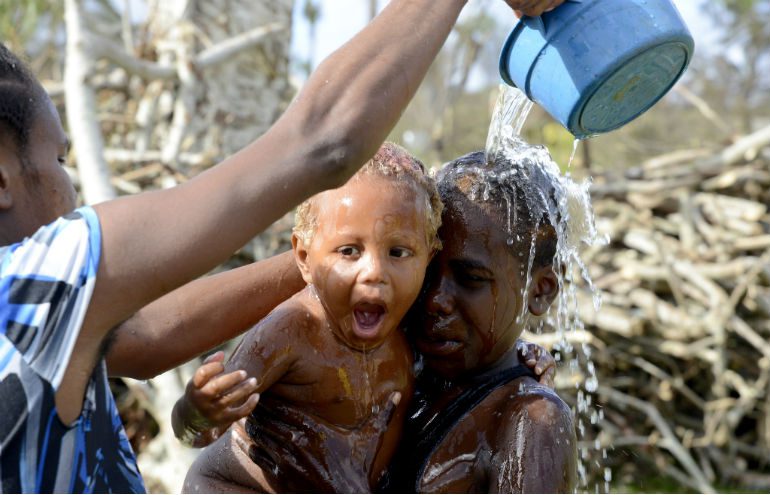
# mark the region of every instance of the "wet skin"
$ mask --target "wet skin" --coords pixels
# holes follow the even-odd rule
[[[441,233],[444,246],[429,267],[425,290],[411,315],[412,338],[424,356],[426,368],[417,384],[425,386],[419,406],[425,406],[413,420],[418,426],[443,413],[448,405],[469,386],[470,378],[518,365],[514,342],[522,330],[523,320],[516,318],[524,308],[531,314],[542,315],[558,292],[557,279],[551,267],[535,268],[526,298],[521,295],[525,282],[520,275],[519,261],[509,250],[499,221],[468,200],[444,197],[445,211]],[[528,378],[520,378],[497,388],[457,422],[430,455],[418,487],[420,492],[571,492],[575,486],[576,466],[576,444],[571,412],[565,403],[551,390]],[[317,434],[313,417],[289,415],[290,419],[264,418],[261,428],[275,431],[282,422],[303,432],[304,437],[321,446],[315,450],[335,457],[333,433]],[[279,459],[292,459],[298,470],[316,470],[320,477],[331,480],[349,478],[352,474],[327,466],[310,465],[299,456],[304,448],[284,434],[281,442],[265,442],[275,447]],[[397,490],[413,491],[415,480],[398,480]],[[402,438],[401,450],[409,453],[415,438]],[[347,491],[345,485],[331,483],[330,490]]]
[[[320,425],[331,428],[344,438],[346,430],[354,431],[367,422],[395,391],[410,398],[413,385],[413,363],[412,352],[404,334],[397,327],[419,293],[431,254],[428,245],[424,193],[380,177],[360,176],[339,189],[323,193],[316,203],[319,225],[308,249],[295,237],[295,255],[308,287],[280,306],[246,335],[226,367],[228,371],[242,369],[257,380],[262,406],[287,406],[302,410]],[[259,466],[248,465],[242,425],[236,425],[203,452],[189,472],[184,487],[185,491],[219,491],[235,486],[235,491],[291,491],[297,480],[281,480]],[[358,474],[373,484],[385,469],[398,443],[408,401],[404,400],[396,409],[389,427],[378,432],[378,449],[369,465],[362,458]],[[318,451],[318,457],[357,455],[337,448],[333,451]],[[320,486],[324,480],[315,481],[311,474],[304,486]]]
[[[468,377],[516,366],[518,361],[513,345],[523,328],[523,320],[516,318],[523,310],[536,316],[545,312],[558,291],[557,281],[551,267],[535,268],[526,299],[523,293],[526,281],[521,275],[520,261],[506,244],[507,234],[495,217],[466,198],[445,199],[446,207],[442,228],[444,247],[431,265],[425,292],[421,298],[423,311],[419,311],[413,339],[425,360],[426,373],[436,375],[443,386],[424,390],[427,406],[414,420],[421,424],[440,414],[467,386]],[[511,381],[497,389],[458,421],[430,455],[418,486],[420,492],[491,492],[566,492],[574,488],[576,469],[576,443],[572,417],[568,407],[554,392],[527,377]]]

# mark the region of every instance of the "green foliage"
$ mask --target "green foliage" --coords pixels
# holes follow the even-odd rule
[[[733,12],[739,15],[745,15],[753,11],[753,10],[760,2],[760,0],[718,0],[717,3],[721,3],[724,7]]]
[[[22,2],[0,2],[0,35],[5,43],[17,51],[22,50],[26,51],[30,42],[39,41],[50,35],[62,22],[64,9],[63,2],[59,0],[26,0]]]

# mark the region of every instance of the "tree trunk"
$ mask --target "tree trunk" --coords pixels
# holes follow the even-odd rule
[[[95,204],[115,197],[116,193],[110,182],[110,170],[104,158],[104,142],[97,115],[97,102],[95,92],[88,79],[95,74],[94,61],[87,48],[87,35],[84,14],[80,0],[66,0],[65,20],[67,31],[67,55],[65,75],[65,97],[66,101],[69,132],[77,158],[76,159],[83,198],[86,204]]]
[[[165,165],[182,171],[185,176],[200,172],[179,160],[183,154],[205,156],[203,163],[215,163],[240,149],[265,132],[283,111],[292,94],[288,72],[292,0],[253,1],[248,0],[149,0],[152,17],[148,29],[157,51],[159,63],[175,64],[178,84],[173,85],[158,80],[150,84],[140,105],[144,110],[137,113],[137,123],[144,128],[141,147],[161,147],[161,160]],[[170,423],[170,414],[176,400],[183,394],[185,385],[198,363],[194,361],[150,381],[152,389],[146,393],[160,427],[159,433],[139,455],[139,465],[150,490],[179,493],[185,474],[198,451],[185,448],[174,438]],[[280,29],[262,37],[257,45],[240,51],[221,62],[199,68],[192,63],[206,49],[272,23],[280,23]],[[147,386],[134,382],[132,388]]]

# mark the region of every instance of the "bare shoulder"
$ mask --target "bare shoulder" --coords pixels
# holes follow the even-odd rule
[[[290,321],[294,323],[303,322],[309,322],[313,324],[318,324],[323,317],[323,311],[320,303],[307,287],[303,289],[276,307],[263,321],[270,319],[271,320]]]
[[[229,370],[244,369],[252,376],[262,376],[268,368],[280,365],[278,370],[284,372],[291,368],[291,363],[300,357],[305,350],[304,345],[310,345],[308,336],[318,334],[317,330],[322,323],[308,298],[302,298],[303,291],[281,304],[246,333],[230,359],[226,368]]]
[[[499,405],[500,420],[494,439],[490,492],[547,493],[571,493],[576,485],[577,467],[577,444],[573,416],[569,407],[553,390],[538,384],[530,377],[510,383],[507,387],[510,395]]]
[[[322,315],[315,306],[317,305],[313,298],[306,293],[308,289],[304,289],[279,305],[248,332],[253,335],[251,336],[261,338],[268,335],[282,340],[294,341],[300,334],[320,328],[324,322]]]
[[[526,417],[533,428],[542,427],[550,427],[554,425],[567,425],[572,426],[573,416],[571,409],[557,393],[552,389],[539,384],[531,379],[527,378],[509,383],[510,400],[505,403],[507,415],[502,415],[513,418]]]

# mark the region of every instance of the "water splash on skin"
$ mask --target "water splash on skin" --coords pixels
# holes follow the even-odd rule
[[[525,451],[527,443],[527,436],[526,432],[530,429],[530,421],[525,412],[518,419],[514,428],[515,433],[514,446],[509,456],[502,460],[498,473],[497,488],[499,493],[521,493],[523,489],[523,484],[524,466],[522,453]]]
[[[576,182],[569,172],[563,175],[545,147],[528,145],[518,136],[532,104],[518,89],[503,85],[494,111],[486,146],[486,160],[488,164],[497,163],[501,157],[513,165],[505,171],[480,170],[476,177],[484,177],[473,188],[471,200],[489,200],[491,190],[499,190],[498,183],[524,182],[533,177],[534,171],[546,175],[555,188],[555,208],[539,187],[524,195],[525,205],[517,205],[516,193],[504,198],[507,214],[507,232],[510,246],[514,245],[514,231],[518,222],[519,206],[526,206],[531,211],[546,212],[548,221],[558,234],[554,267],[563,267],[563,271],[556,269],[560,289],[556,300],[535,330],[539,332],[546,324],[556,330],[558,344],[553,347],[557,361],[569,357],[569,369],[577,389],[577,402],[574,410],[581,449],[578,461],[579,486],[588,487],[588,465],[596,463],[601,469],[602,459],[596,459],[601,447],[587,438],[587,422],[595,426],[600,424],[604,414],[593,404],[592,395],[598,388],[598,379],[588,343],[583,343],[576,350],[567,338],[571,334],[585,329],[578,312],[578,285],[573,280],[581,280],[591,295],[596,312],[601,304],[601,298],[594,286],[588,269],[579,254],[582,248],[607,244],[608,240],[597,233],[590,198],[590,180]],[[530,288],[534,243],[530,247],[529,258],[523,291],[526,295]],[[527,323],[528,310],[524,303],[516,323]],[[597,473],[605,478],[605,488],[609,488],[608,467]],[[576,153],[579,141],[575,139],[568,169]],[[601,456],[607,457],[605,449]]]
[[[368,365],[367,352],[365,344],[362,347],[362,352],[360,353],[362,361],[364,384],[362,392],[362,397],[356,402],[362,404],[366,404],[368,399],[370,401],[374,394],[371,386]],[[372,399],[371,413],[374,413],[374,402]],[[368,393],[369,397],[366,397]]]

